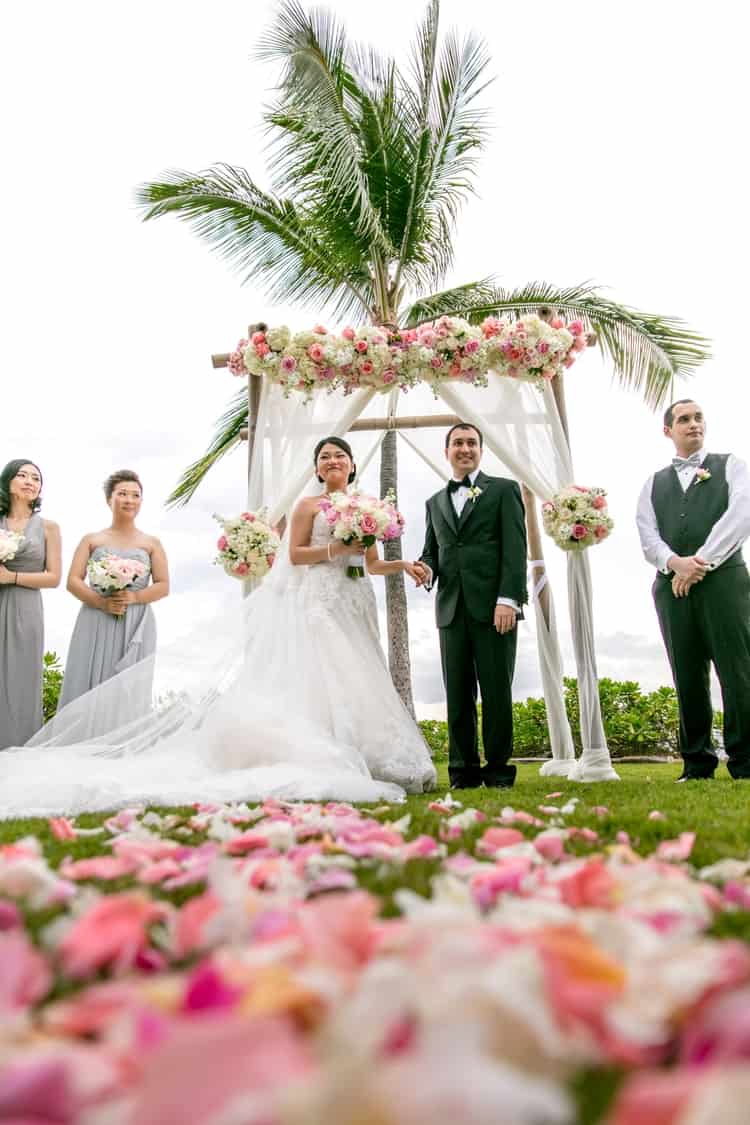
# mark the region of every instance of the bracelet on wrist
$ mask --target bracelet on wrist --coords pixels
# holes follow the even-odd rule
[[[327,545],[327,557],[328,561],[332,561],[332,556],[331,552],[332,546],[333,545],[330,541]]]

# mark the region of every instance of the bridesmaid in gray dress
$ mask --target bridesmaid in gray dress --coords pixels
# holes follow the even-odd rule
[[[24,458],[8,462],[0,475],[0,528],[21,534],[23,538],[14,557],[0,566],[0,749],[24,744],[42,727],[42,672],[44,645],[43,610],[40,589],[58,587],[61,575],[61,540],[58,524],[40,517],[42,474],[36,465]]]
[[[169,594],[168,563],[160,540],[139,530],[135,524],[142,503],[142,485],[136,473],[130,470],[122,470],[111,475],[104,483],[105,496],[112,513],[112,522],[108,528],[85,535],[76,549],[68,575],[67,588],[83,603],[74,628],[67,659],[59,709],[122,671],[154,653],[156,646],[156,623],[150,604]],[[146,573],[125,590],[106,593],[93,588],[86,580],[88,561],[108,554],[141,561],[146,567]]]

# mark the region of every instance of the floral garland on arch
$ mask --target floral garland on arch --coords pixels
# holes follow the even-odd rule
[[[383,392],[398,388],[406,390],[422,382],[434,385],[454,379],[486,387],[489,372],[531,382],[540,387],[571,364],[588,343],[583,323],[578,319],[567,324],[559,316],[547,321],[534,313],[513,320],[488,317],[478,326],[460,318],[444,317],[416,328],[399,330],[384,326],[345,327],[338,335],[317,324],[312,330],[292,334],[287,326],[259,330],[239,342],[227,364],[234,376],[261,375],[283,386],[286,395],[296,391],[309,398],[316,389],[343,390],[347,394],[360,387],[374,387]]]

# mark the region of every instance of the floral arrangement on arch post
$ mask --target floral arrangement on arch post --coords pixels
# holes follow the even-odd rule
[[[532,313],[517,319],[488,316],[477,326],[459,317],[445,316],[415,328],[397,329],[387,326],[346,327],[336,334],[321,325],[292,334],[287,326],[257,329],[248,340],[242,338],[226,364],[235,376],[259,375],[283,386],[285,395],[296,391],[309,398],[316,389],[352,391],[360,387],[373,387],[385,393],[397,387],[405,391],[421,382],[435,386],[443,381],[458,380],[485,387],[490,372],[542,386],[575,362],[578,353],[586,348],[590,340],[580,319],[567,323],[558,315],[547,319]]]
[[[227,575],[243,580],[264,578],[273,565],[280,543],[280,538],[276,530],[268,522],[267,511],[264,507],[257,512],[243,512],[239,517],[225,518],[215,514],[213,518],[221,525],[222,533],[217,542],[218,554],[214,560],[216,564],[221,565]]]
[[[570,484],[541,505],[544,530],[555,542],[557,546],[566,551],[580,551],[604,541],[612,531],[614,524],[609,515],[605,489]]]

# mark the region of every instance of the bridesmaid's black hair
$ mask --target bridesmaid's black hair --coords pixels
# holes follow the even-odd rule
[[[327,444],[332,444],[346,453],[352,462],[353,468],[348,477],[348,483],[352,483],[356,476],[356,467],[353,452],[348,442],[343,438],[336,436],[330,436],[320,440],[315,447],[313,458],[314,465],[317,465],[318,456],[322,448]],[[322,484],[322,478],[318,475],[318,479]]]
[[[10,509],[10,483],[15,478],[22,467],[26,465],[32,465],[38,472],[43,484],[43,476],[38,466],[31,459],[13,459],[8,462],[0,474],[0,516],[8,516]],[[40,510],[42,500],[41,492],[30,505],[32,514]]]
[[[137,484],[140,490],[141,496],[143,495],[143,487],[138,474],[131,470],[124,469],[113,473],[106,479],[103,486],[106,500],[109,500],[118,484],[125,482],[132,482]]]

